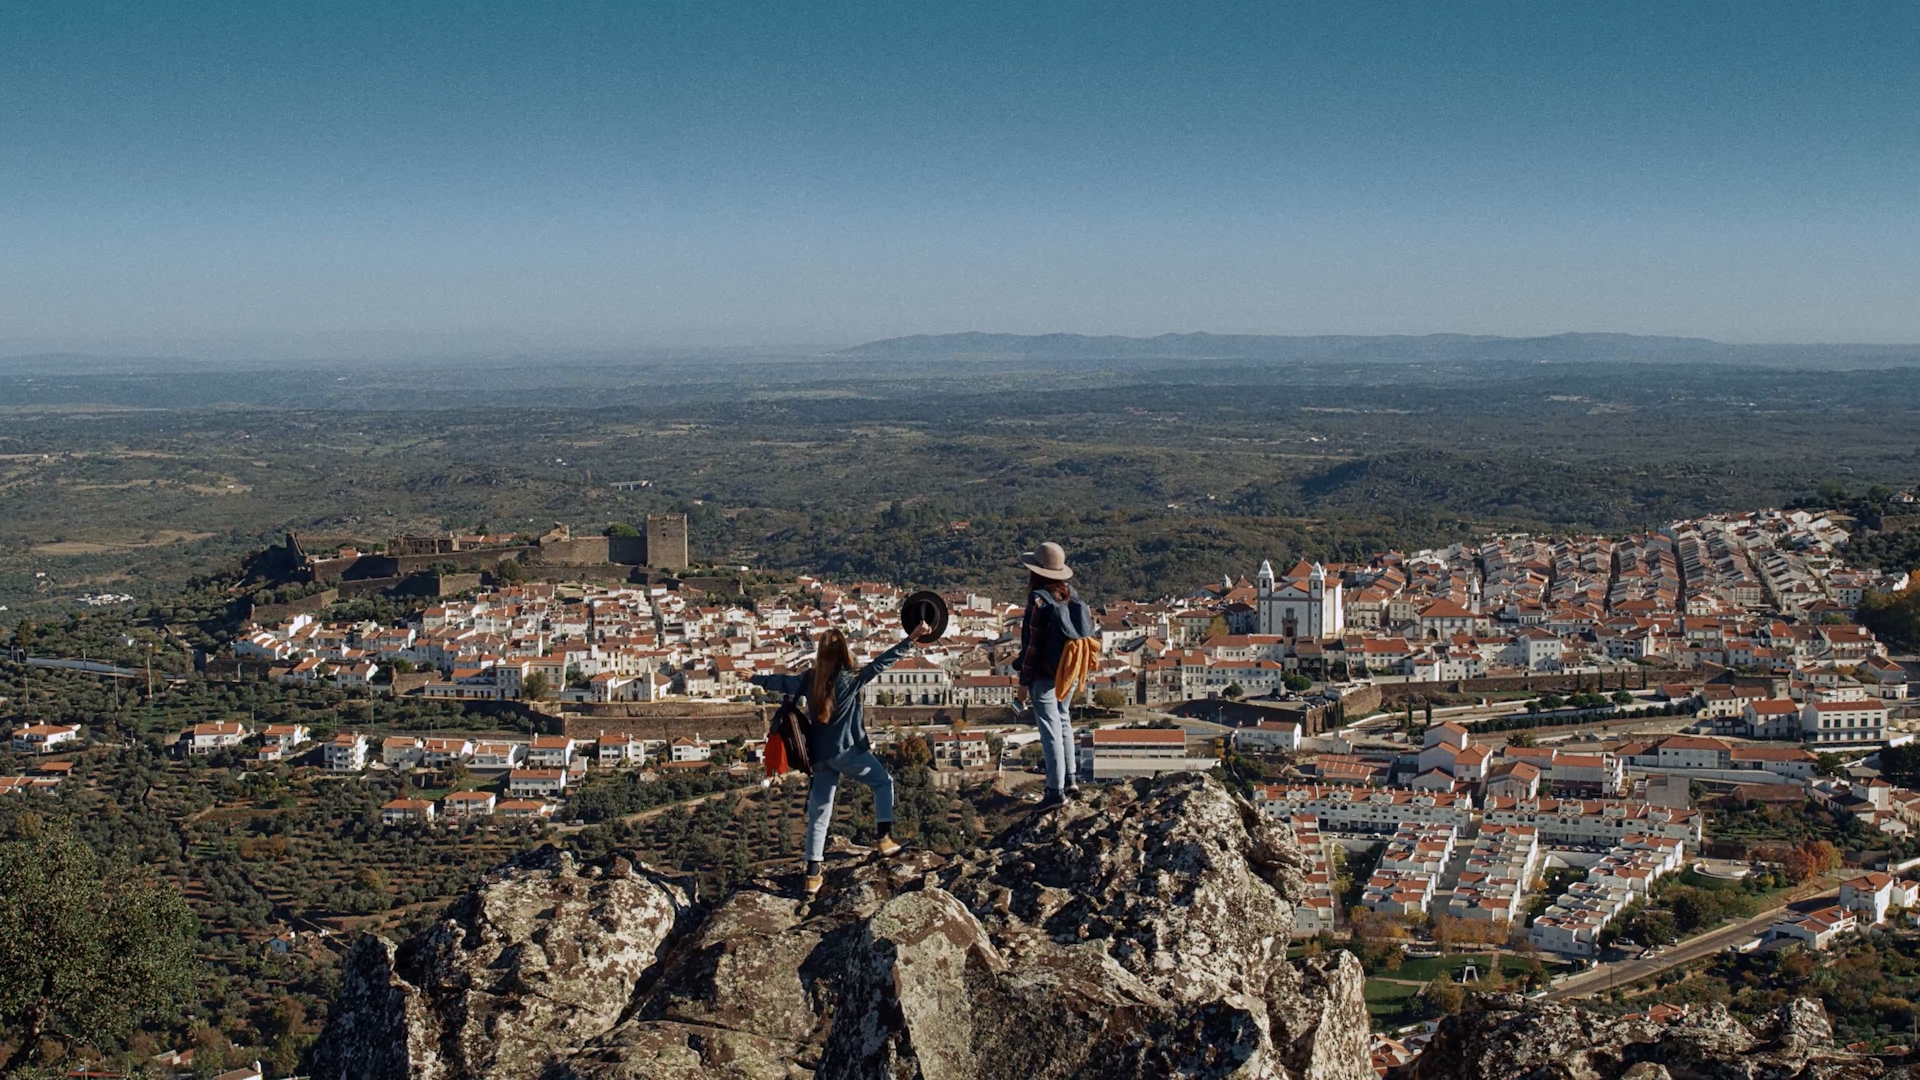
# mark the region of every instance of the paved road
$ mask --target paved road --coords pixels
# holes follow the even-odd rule
[[[1734,944],[1757,938],[1791,905],[1816,897],[1837,902],[1838,890],[1823,880],[1790,894],[1788,901],[1741,922],[1728,925],[1669,947],[1654,957],[1605,964],[1562,980],[1545,995],[1548,1000],[1574,998],[1607,991],[1682,964],[1714,954]]]
[[[1574,725],[1526,729],[1545,746],[1563,746],[1568,742],[1624,736],[1645,737],[1675,734],[1696,721],[1692,716],[1633,719],[1596,720]],[[1417,743],[1387,738],[1387,734],[1398,721],[1366,721],[1354,735],[1355,745],[1373,748],[1417,749]],[[1473,716],[1452,716],[1445,719],[1461,721],[1472,729],[1474,740],[1497,748],[1505,745],[1511,733],[1481,731],[1475,725],[1486,720],[1515,714],[1509,709],[1504,712],[1488,710]],[[1443,719],[1436,715],[1436,724]]]

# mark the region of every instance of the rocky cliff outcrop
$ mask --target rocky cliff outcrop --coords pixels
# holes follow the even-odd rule
[[[1835,1049],[1829,1020],[1816,1002],[1804,998],[1788,1002],[1776,1014],[1751,1026],[1742,1024],[1721,1006],[1698,1006],[1671,1023],[1608,1017],[1574,1005],[1529,1002],[1512,995],[1493,995],[1473,1000],[1461,1014],[1444,1021],[1421,1056],[1388,1074],[1388,1080],[1869,1080],[1886,1072],[1879,1059]]]
[[[403,946],[364,937],[348,957],[341,992],[310,1061],[316,1080],[632,1080],[643,1078],[1021,1080],[1155,1076],[1371,1080],[1360,969],[1345,952],[1291,964],[1284,958],[1305,862],[1286,835],[1211,779],[1185,776],[1107,789],[1090,801],[1017,826],[979,851],[950,859],[912,850],[887,861],[851,850],[830,861],[827,887],[814,903],[801,903],[771,881],[742,889],[710,907],[694,904],[685,885],[617,853],[585,864],[547,848],[494,872],[435,926]]]

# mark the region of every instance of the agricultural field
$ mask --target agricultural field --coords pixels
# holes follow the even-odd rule
[[[525,824],[381,824],[380,806],[396,797],[431,798],[492,780],[460,771],[334,775],[299,763],[243,764],[229,754],[180,759],[154,733],[169,730],[174,719],[163,701],[128,711],[127,738],[58,757],[74,766],[55,795],[25,794],[0,800],[0,839],[37,835],[47,829],[71,830],[111,866],[141,867],[162,877],[183,895],[199,926],[196,985],[171,1023],[143,1035],[136,1051],[196,1046],[209,1066],[259,1058],[290,1074],[327,1011],[341,955],[356,933],[369,930],[400,940],[424,926],[488,870],[540,845],[554,844],[588,857],[618,847],[663,870],[686,875],[698,894],[713,898],[747,878],[791,875],[804,834],[805,787],[794,781],[767,788],[719,769],[647,779],[636,769],[597,770],[574,792],[560,820]],[[1007,823],[1015,805],[985,788],[951,792],[933,785],[924,747],[909,743],[889,752],[897,780],[896,836],[940,852],[960,850]],[[844,787],[833,831],[852,843],[872,843],[872,798],[863,786]],[[20,775],[43,763],[0,750],[0,775]],[[177,694],[246,694],[245,688],[206,685],[173,691]]]
[[[400,531],[540,530],[559,519],[585,531],[663,511],[689,514],[696,560],[930,584],[1011,585],[1010,555],[1050,536],[1076,550],[1090,596],[1151,597],[1273,558],[1351,559],[1389,548],[1422,548],[1506,527],[1623,531],[1701,512],[1781,504],[1826,490],[1829,503],[1920,481],[1920,450],[1913,442],[1920,392],[1884,371],[1482,360],[1435,363],[891,360],[846,356],[778,359],[721,357],[612,366],[585,364],[390,370],[82,372],[15,379],[0,400],[0,606],[35,618],[63,615],[101,591],[164,600],[294,530],[317,541],[376,543]],[[1863,552],[1876,561],[1906,559],[1909,547],[1863,537]]]

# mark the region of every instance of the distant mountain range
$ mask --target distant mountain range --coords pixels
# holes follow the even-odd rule
[[[1920,365],[1920,345],[1824,344],[1741,345],[1703,339],[1603,333],[1575,333],[1525,338],[1456,334],[1363,336],[1359,335],[1278,336],[1195,333],[1135,337],[1065,334],[1020,335],[973,332],[941,335],[917,335],[873,341],[845,350],[843,355],[868,358],[1076,361],[1178,360],[1389,363],[1515,361],[1553,363],[1631,362],[1656,363],[1705,363],[1778,367],[1872,367]]]

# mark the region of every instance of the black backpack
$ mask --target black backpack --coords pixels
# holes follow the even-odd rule
[[[779,738],[784,746],[788,767],[811,776],[813,768],[808,747],[811,728],[811,721],[805,710],[800,707],[793,695],[786,695],[771,719],[768,738]]]

